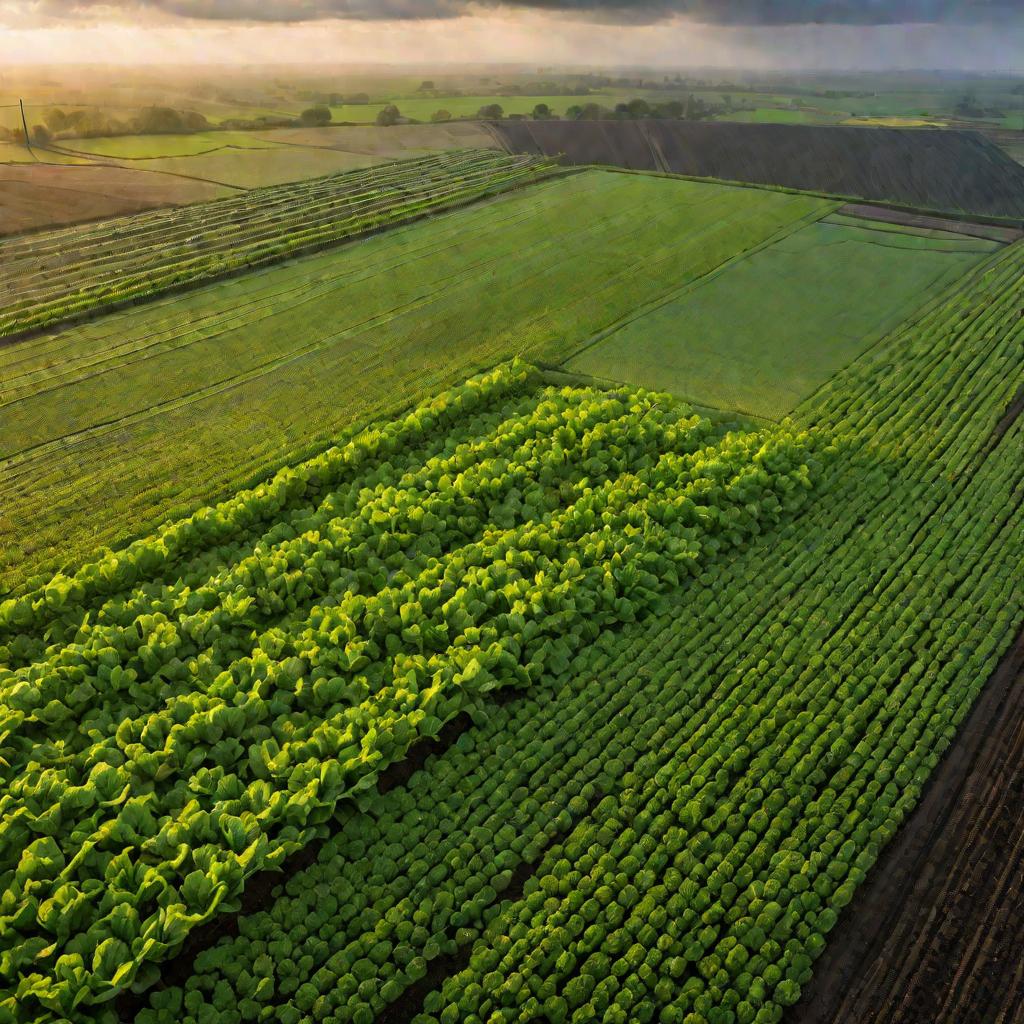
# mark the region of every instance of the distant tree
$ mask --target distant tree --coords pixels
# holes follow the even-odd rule
[[[453,119],[450,111],[442,109],[434,112],[431,116],[431,122],[446,122]]]
[[[532,114],[533,119],[540,120],[549,119],[553,116],[551,110],[548,104],[544,103],[537,103],[533,109]]]
[[[630,116],[634,118],[641,118],[649,116],[651,112],[650,104],[642,98],[638,98],[630,101],[627,105]]]
[[[45,111],[43,115],[43,119],[47,127],[53,132],[58,132],[66,130],[69,126],[69,119],[68,115],[63,109],[57,108],[52,108]]]
[[[986,111],[980,103],[977,96],[974,92],[966,92],[958,101],[954,109],[954,113],[958,116],[966,118],[980,118],[985,116]]]
[[[682,117],[689,121],[703,120],[711,116],[711,110],[703,100],[690,94],[687,98],[683,108]]]
[[[480,107],[478,111],[478,117],[485,119],[500,119],[504,116],[504,111],[501,105],[496,103],[492,103]]]
[[[428,80],[424,80],[418,88],[418,92],[426,92],[435,90],[435,82]]]
[[[209,123],[203,115],[193,111],[182,111],[172,108],[155,106],[142,109],[137,117],[132,120],[132,129],[141,134],[178,133],[204,130],[210,127]]]
[[[653,115],[660,118],[677,119],[683,116],[684,110],[684,104],[677,100],[671,100],[657,105]]]
[[[370,98],[368,94],[364,92],[350,94],[344,98],[344,103],[351,105],[364,105],[370,103]]]
[[[31,137],[33,142],[41,146],[46,146],[52,141],[52,135],[49,129],[44,124],[34,124],[31,130]]]
[[[582,106],[575,104],[568,107],[566,111],[566,118],[570,120],[578,120],[582,114],[583,108]]]
[[[303,125],[316,127],[329,125],[332,119],[332,114],[330,108],[325,105],[317,105],[301,111],[300,119]]]
[[[597,120],[608,119],[613,116],[613,111],[596,103],[588,103],[581,108],[578,117],[581,120]]]
[[[401,115],[397,106],[393,104],[388,104],[379,111],[376,118],[376,124],[379,126],[391,126],[397,124],[401,119]]]

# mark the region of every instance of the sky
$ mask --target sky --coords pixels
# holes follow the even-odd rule
[[[0,0],[0,65],[91,63],[109,64],[256,63],[340,64],[348,61],[427,64],[500,61],[583,66],[714,67],[751,69],[860,69],[915,68],[1024,72],[1024,0],[610,0]]]

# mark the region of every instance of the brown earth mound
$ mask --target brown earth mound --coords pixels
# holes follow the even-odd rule
[[[981,134],[967,131],[646,120],[642,121],[499,121],[490,125],[509,151],[561,156],[571,164],[603,164],[644,171],[661,171],[747,183],[779,186],[975,215],[1024,219],[1024,168]]]

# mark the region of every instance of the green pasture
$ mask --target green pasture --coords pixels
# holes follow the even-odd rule
[[[363,154],[302,146],[270,144],[268,148],[227,148],[192,156],[163,157],[146,160],[144,165],[147,169],[199,178],[241,188],[256,188],[303,180],[380,163],[382,158]]]
[[[817,124],[828,123],[830,119],[827,114],[802,109],[766,107],[753,110],[737,111],[720,116],[718,120],[746,123],[798,124]]]
[[[626,317],[623,322],[567,363],[571,371],[672,392],[694,401],[759,417],[779,419],[882,336],[894,329],[1000,244],[941,232],[935,234],[878,223],[831,217],[806,227],[683,288],[668,301]]]
[[[16,586],[29,575],[140,532],[171,513],[190,510],[329,442],[348,426],[407,405],[473,371],[519,354],[558,365],[596,333],[712,271],[724,262],[831,210],[835,204],[812,197],[589,170],[550,181],[325,253],[215,284],[15,345],[0,368],[0,543],[0,588]]]
[[[245,149],[271,149],[275,144],[246,131],[218,131],[186,134],[131,135],[67,140],[59,144],[64,148],[87,154],[109,158],[133,160],[191,156],[229,147]]]

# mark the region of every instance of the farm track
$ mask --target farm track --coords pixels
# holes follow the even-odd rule
[[[920,805],[881,860],[819,962],[812,981],[788,1019],[791,1024],[1013,1024],[1024,1020],[1024,979],[1020,959],[1020,936],[1024,928],[1024,685],[1024,636],[1022,632],[991,678],[950,753],[936,771]]]

